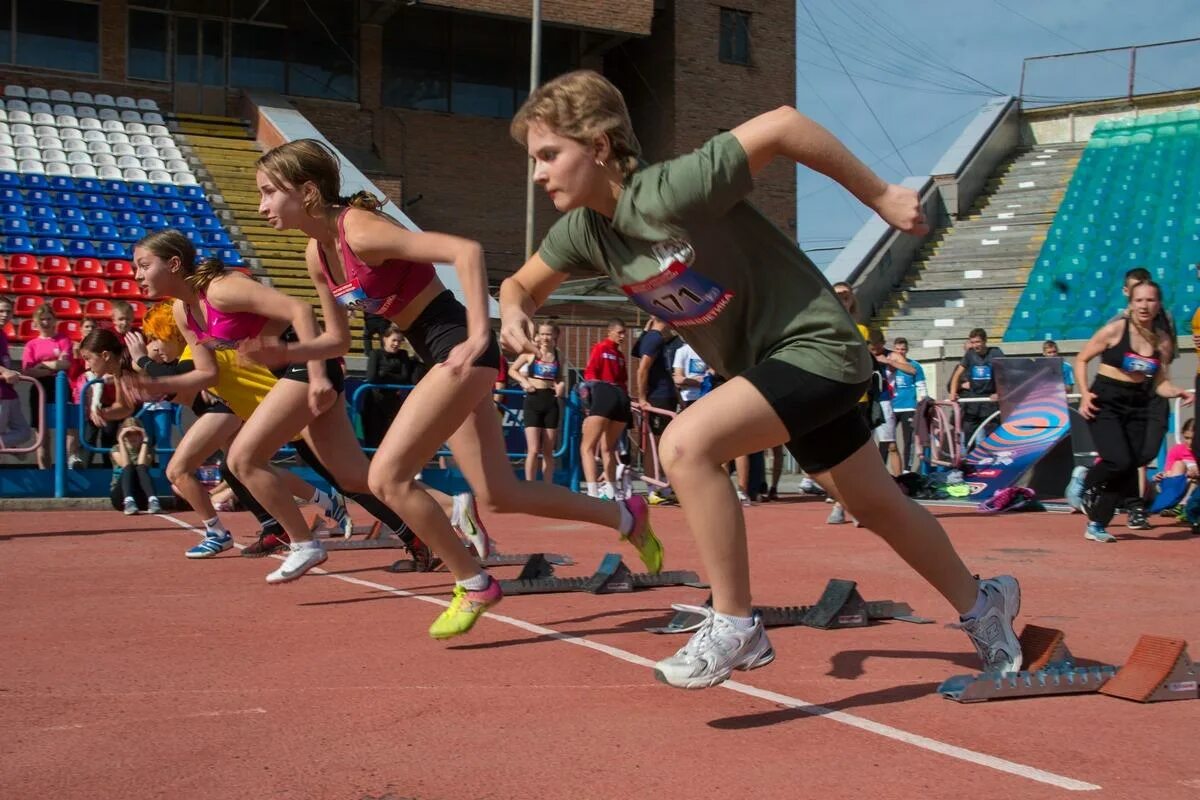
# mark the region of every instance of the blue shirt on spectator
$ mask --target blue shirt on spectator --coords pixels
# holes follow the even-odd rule
[[[913,376],[899,370],[895,371],[893,382],[895,397],[893,403],[894,409],[899,411],[915,409],[917,404],[916,384],[926,380],[925,374],[921,365],[910,358],[908,363],[917,370]]]

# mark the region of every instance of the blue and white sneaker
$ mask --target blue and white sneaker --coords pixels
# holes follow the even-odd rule
[[[1104,543],[1113,543],[1117,541],[1116,537],[1108,533],[1104,527],[1096,522],[1088,522],[1084,534],[1084,538],[1088,540]]]
[[[1004,575],[979,581],[979,590],[984,600],[984,609],[974,617],[961,619],[959,623],[952,626],[964,630],[970,638],[983,663],[983,673],[1001,673],[1016,672],[1021,669],[1023,658],[1020,643],[1012,624],[1020,610],[1021,596],[1019,584],[1013,577]]]
[[[351,537],[353,533],[353,522],[349,514],[345,496],[335,488],[331,488],[329,495],[331,503],[323,508],[323,512],[326,517],[336,528],[340,530],[345,538]]]
[[[1084,512],[1084,504],[1083,500],[1084,486],[1084,479],[1087,473],[1088,468],[1084,466],[1076,466],[1073,470],[1070,480],[1065,491],[1065,498],[1068,505],[1080,512]]]
[[[211,558],[233,547],[233,539],[230,533],[209,531],[203,540],[185,553],[186,557],[194,559]]]

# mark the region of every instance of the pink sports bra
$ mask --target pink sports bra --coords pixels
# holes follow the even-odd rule
[[[378,267],[370,267],[355,255],[346,241],[344,230],[344,217],[350,209],[346,208],[338,217],[339,245],[347,281],[339,286],[334,284],[323,249],[318,247],[321,265],[328,285],[338,303],[350,311],[359,310],[386,317],[399,312],[433,281],[436,273],[432,264],[390,258]]]
[[[196,335],[199,344],[213,350],[236,349],[241,341],[257,337],[266,325],[267,318],[252,312],[223,312],[213,307],[207,300],[206,295],[200,294],[199,298],[206,310],[207,329],[203,329],[192,313],[190,305],[186,307],[186,320],[188,328]]]

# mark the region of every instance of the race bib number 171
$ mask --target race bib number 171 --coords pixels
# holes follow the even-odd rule
[[[688,243],[677,240],[655,244],[654,253],[662,266],[659,274],[638,283],[621,285],[622,290],[636,304],[646,312],[675,326],[683,326],[705,324],[715,319],[732,299],[733,293],[708,278],[689,269],[689,265],[694,258],[694,251]]]

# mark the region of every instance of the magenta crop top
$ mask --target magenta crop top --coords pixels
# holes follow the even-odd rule
[[[196,335],[198,343],[211,350],[236,349],[241,341],[257,337],[266,325],[267,318],[252,312],[223,312],[213,307],[207,300],[206,295],[200,294],[199,298],[206,310],[207,330],[203,328],[193,315],[190,306],[185,306],[187,327]]]
[[[386,317],[398,313],[432,282],[436,273],[432,264],[390,258],[378,267],[370,267],[354,254],[347,242],[344,231],[344,219],[349,207],[338,216],[338,242],[346,275],[346,283],[334,285],[323,249],[318,246],[321,265],[327,283],[338,303],[350,311],[359,310]]]

